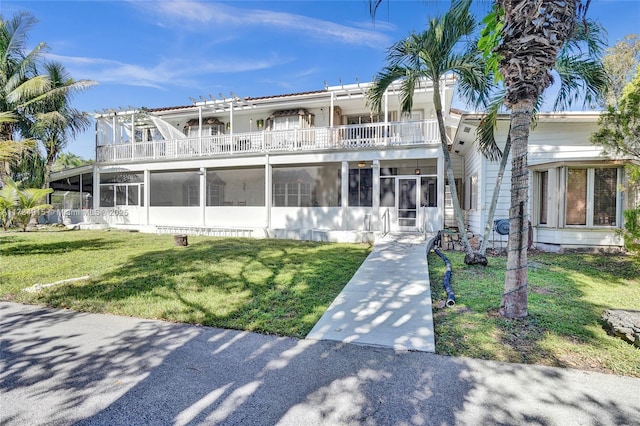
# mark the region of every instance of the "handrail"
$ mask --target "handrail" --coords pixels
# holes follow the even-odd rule
[[[382,232],[383,230],[383,236],[385,236],[389,233],[390,229],[390,218],[389,214],[390,212],[388,207],[385,212],[383,214],[382,219],[381,217],[383,227]]]

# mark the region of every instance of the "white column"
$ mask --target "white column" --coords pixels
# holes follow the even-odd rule
[[[117,158],[117,138],[116,117],[116,113],[114,113],[112,120],[112,140],[113,146],[112,144],[113,150],[113,160],[115,161]]]
[[[132,111],[131,118],[131,139],[130,141],[132,153],[132,159],[135,159],[135,115]]]
[[[388,123],[389,119],[388,102],[388,91],[387,89],[384,93],[384,119],[385,123]]]
[[[202,138],[202,106],[199,106],[198,109],[199,128],[198,128],[199,148],[199,153],[201,154],[203,153]]]
[[[100,141],[99,139],[100,137],[98,124],[99,120],[102,120],[102,118],[99,118],[95,120],[94,125],[95,147],[94,156],[95,154],[94,161],[97,162],[98,160],[98,148]]]
[[[334,127],[334,94],[335,93],[331,92],[330,103],[330,123],[329,123],[331,128]]]
[[[206,227],[206,168],[201,167],[199,171],[200,192],[201,220],[201,225]]]
[[[265,221],[265,226],[267,229],[271,228],[271,219],[272,197],[272,167],[270,163],[270,159],[268,153],[265,157]]]
[[[83,207],[83,182],[82,173],[80,173],[79,178],[79,187],[80,209],[82,213]],[[82,221],[84,221],[84,217],[83,216]]]
[[[373,199],[372,202],[373,211],[372,218],[371,230],[376,231],[382,230],[379,228],[380,220],[380,160],[373,160],[373,164],[372,175],[373,179],[372,194]]]
[[[143,178],[144,186],[144,190],[142,195],[144,200],[144,209],[145,225],[150,225],[150,193],[151,189],[150,184],[150,172],[147,168],[144,172]]]
[[[97,166],[94,166],[93,171],[93,209],[96,210],[99,208],[100,196],[100,175]]]
[[[342,223],[342,229],[345,230],[347,229],[348,221],[348,211],[349,171],[349,165],[347,161],[342,161],[341,166],[341,201]]]

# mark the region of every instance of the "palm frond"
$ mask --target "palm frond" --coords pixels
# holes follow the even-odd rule
[[[484,116],[481,121],[476,131],[476,143],[479,150],[483,156],[491,161],[498,161],[502,156],[502,152],[495,139],[495,130],[497,126],[498,117],[503,106],[504,94],[504,88],[495,94],[489,103]]]
[[[567,109],[576,102],[582,99],[584,106],[591,106],[597,104],[604,98],[606,91],[609,86],[609,79],[605,69],[600,61],[574,56],[564,56],[557,59],[555,70],[560,78],[560,86],[555,100],[553,106],[554,111],[562,111]]]

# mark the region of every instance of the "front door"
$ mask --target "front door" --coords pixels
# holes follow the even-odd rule
[[[418,211],[419,177],[401,178],[403,177],[397,179],[397,187],[396,192],[397,220],[398,230],[405,231],[414,231],[418,230]]]

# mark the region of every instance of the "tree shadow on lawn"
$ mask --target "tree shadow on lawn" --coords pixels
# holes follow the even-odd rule
[[[619,339],[609,336],[602,326],[601,314],[605,310],[616,306],[617,298],[607,295],[594,301],[585,290],[590,279],[605,283],[611,294],[639,294],[637,261],[624,256],[579,256],[543,254],[531,254],[529,258],[529,317],[522,319],[504,319],[498,313],[504,282],[505,258],[492,258],[488,268],[465,266],[457,254],[452,254],[453,272],[452,284],[459,304],[452,309],[434,310],[434,322],[436,329],[436,352],[446,354],[470,354],[474,357],[512,362],[540,364],[600,371],[640,377],[640,366],[637,362],[637,350]],[[443,296],[441,268],[436,265],[430,266],[433,301]],[[598,272],[587,277],[584,272],[593,270]],[[434,255],[429,260],[439,261]]]
[[[237,329],[245,329],[264,333],[285,334],[303,337],[313,326],[368,254],[368,247],[313,243],[304,243],[281,240],[215,239],[206,239],[185,247],[175,247],[134,256],[126,263],[92,279],[86,283],[70,284],[46,291],[37,296],[37,301],[59,307],[66,307],[93,312],[104,312]]]
[[[3,238],[0,238],[0,242],[17,243],[19,244],[11,247],[0,245],[0,256],[11,256],[46,255],[57,254],[78,251],[103,250],[116,247],[124,242],[118,241],[101,238],[88,238],[79,240],[67,241],[61,241],[46,243],[17,238],[7,241]]]

